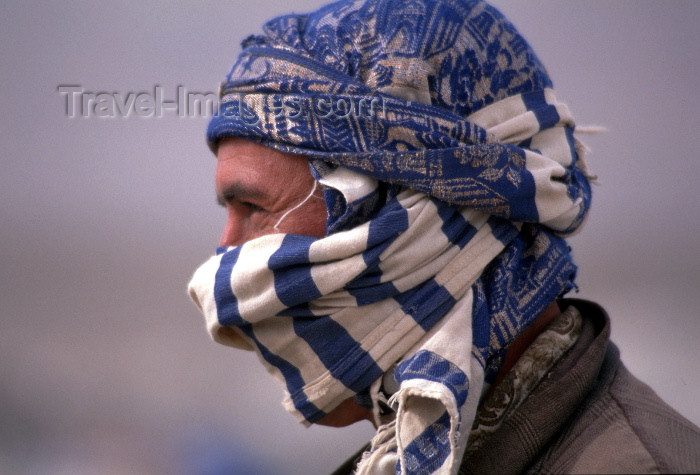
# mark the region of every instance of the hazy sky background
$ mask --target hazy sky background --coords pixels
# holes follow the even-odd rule
[[[9,1],[0,4],[0,59],[2,119],[0,142],[0,300],[3,312],[0,339],[0,473],[236,473],[328,473],[374,433],[368,423],[347,429],[303,428],[280,408],[281,391],[252,355],[217,346],[209,340],[202,319],[185,294],[190,273],[215,250],[225,213],[215,205],[213,186],[214,160],[204,143],[205,118],[182,118],[168,112],[161,118],[67,118],[58,85],[79,85],[91,92],[150,92],[159,84],[166,99],[173,100],[179,84],[191,91],[215,91],[239,50],[239,42],[275,14],[310,11],[324,1],[70,2]],[[531,43],[549,70],[561,99],[568,103],[580,125],[604,125],[609,132],[586,139],[592,150],[587,163],[600,178],[587,227],[571,241],[579,267],[580,296],[597,300],[611,312],[614,338],[631,370],[695,423],[700,423],[700,381],[697,350],[700,333],[700,232],[698,146],[700,2],[582,1],[496,2]]]

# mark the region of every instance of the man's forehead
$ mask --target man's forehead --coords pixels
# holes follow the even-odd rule
[[[307,183],[313,180],[309,168],[308,160],[302,156],[282,152],[248,140],[238,138],[221,142],[217,150],[216,184],[217,198],[225,200],[230,197],[254,199],[273,194],[285,194],[293,190],[285,189],[293,186],[297,183]]]
[[[242,138],[228,138],[221,141],[217,148],[216,156],[218,162],[225,162],[233,159],[242,165],[262,168],[266,167],[275,168],[292,166],[301,169],[308,168],[308,162],[304,156],[283,152],[262,144]]]

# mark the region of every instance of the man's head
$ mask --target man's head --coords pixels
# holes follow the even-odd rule
[[[559,236],[576,230],[587,212],[591,193],[573,133],[574,121],[565,105],[557,100],[546,72],[523,38],[495,9],[480,1],[436,0],[351,0],[338,2],[307,15],[288,15],[266,23],[263,35],[246,38],[241,54],[222,86],[220,113],[210,122],[206,138],[217,152],[217,194],[229,214],[220,252],[199,268],[190,284],[190,294],[204,313],[211,335],[221,343],[254,350],[285,389],[284,407],[304,424],[329,422],[328,418],[349,405],[380,425],[371,455],[362,459],[367,473],[411,462],[418,471],[450,466],[464,448],[483,383],[494,382],[508,346],[556,297],[572,288],[575,269],[566,242]],[[347,104],[378,104],[370,115]],[[443,443],[427,457],[422,449],[439,443]],[[334,113],[329,104],[346,104]]]

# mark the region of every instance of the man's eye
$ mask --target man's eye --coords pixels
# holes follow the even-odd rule
[[[240,204],[249,210],[253,212],[263,211],[263,208],[253,203],[241,201]]]

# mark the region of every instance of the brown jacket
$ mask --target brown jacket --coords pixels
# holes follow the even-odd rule
[[[619,350],[609,341],[610,321],[604,310],[594,303],[572,299],[559,302],[562,309],[572,304],[584,317],[583,331],[577,343],[554,367],[517,410],[487,441],[480,450],[463,461],[459,474],[514,473],[675,473],[700,471],[700,429],[685,419],[665,403],[647,386],[629,373],[619,359]]]

